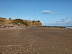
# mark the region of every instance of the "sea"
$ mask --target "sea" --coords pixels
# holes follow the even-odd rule
[[[66,27],[68,29],[72,29],[72,26],[63,26]]]

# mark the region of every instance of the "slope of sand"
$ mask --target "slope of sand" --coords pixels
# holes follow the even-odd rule
[[[72,54],[72,29],[58,28],[30,28],[26,29],[0,29],[0,54]]]

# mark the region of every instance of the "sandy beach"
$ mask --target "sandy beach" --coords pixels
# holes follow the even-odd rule
[[[44,27],[42,28],[29,28],[23,29],[25,28],[21,29],[0,29],[0,54],[72,54],[72,29],[60,28],[48,28]]]

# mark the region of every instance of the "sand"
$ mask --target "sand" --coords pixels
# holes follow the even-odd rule
[[[72,29],[58,28],[29,28],[25,29],[0,29],[0,54],[72,54]]]

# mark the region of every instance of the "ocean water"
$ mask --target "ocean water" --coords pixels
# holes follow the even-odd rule
[[[72,25],[71,27],[67,27],[65,28],[72,29]]]
[[[66,27],[68,29],[72,29],[72,26],[59,26],[62,27]]]
[[[68,29],[72,29],[72,26],[60,26],[62,27],[66,27]]]

